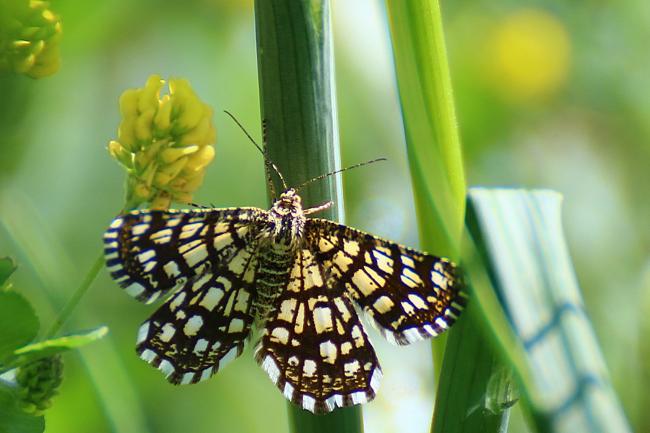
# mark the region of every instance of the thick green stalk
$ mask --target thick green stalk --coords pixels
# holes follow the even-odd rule
[[[338,139],[336,127],[332,51],[330,29],[329,2],[325,0],[318,1],[300,0],[256,0],[255,5],[258,57],[258,67],[262,118],[266,123],[266,141],[269,157],[279,167],[289,187],[296,186],[309,179],[334,170],[339,166]],[[357,407],[340,409],[328,415],[316,416],[288,402],[290,425],[293,432],[362,432],[361,408]],[[332,176],[321,181],[313,183],[301,191],[304,206],[315,206],[333,199],[335,205],[317,216],[342,221],[342,193],[336,177]]]

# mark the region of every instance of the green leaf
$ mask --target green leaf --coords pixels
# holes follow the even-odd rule
[[[0,288],[4,287],[3,286],[16,269],[16,266],[13,260],[9,257],[0,258]]]
[[[629,432],[630,428],[609,380],[603,358],[587,315],[565,241],[561,223],[561,195],[551,191],[529,191],[510,189],[473,189],[470,193],[468,226],[486,265],[494,291],[492,297],[483,290],[475,290],[477,310],[483,311],[482,319],[476,324],[479,329],[491,328],[503,353],[513,367],[524,400],[538,432]],[[501,319],[504,313],[510,329],[504,331]],[[493,305],[495,298],[502,304],[500,313]],[[471,273],[473,285],[475,275]]]
[[[438,0],[386,0],[390,26],[395,68],[400,100],[419,231],[421,248],[429,252],[458,262],[460,250],[460,240],[464,224],[466,200],[466,186],[458,128],[440,7]],[[432,341],[434,376],[438,381],[447,335]],[[442,395],[436,392],[437,399]]]
[[[459,245],[464,223],[466,198],[466,187],[461,148],[440,8],[438,0],[387,0],[387,4],[397,81],[398,85],[411,175],[420,230],[422,247],[433,254],[458,259]]]
[[[22,346],[29,343],[36,337],[39,327],[39,321],[30,303],[20,294],[13,292],[0,292],[0,364],[13,353],[13,351]]]
[[[0,380],[0,433],[40,433],[44,431],[45,425],[44,416],[33,416],[24,412],[19,406],[17,397],[14,390]]]
[[[63,352],[80,347],[93,342],[105,336],[108,332],[108,327],[102,326],[93,330],[78,333],[30,344],[14,351],[14,356],[10,362],[12,367],[17,367],[26,363],[42,358],[51,356]]]

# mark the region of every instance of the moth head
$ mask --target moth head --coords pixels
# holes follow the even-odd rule
[[[280,197],[274,202],[273,206],[273,210],[278,216],[282,217],[289,216],[294,217],[298,217],[302,213],[302,209],[301,198],[294,189],[288,189],[280,195]]]

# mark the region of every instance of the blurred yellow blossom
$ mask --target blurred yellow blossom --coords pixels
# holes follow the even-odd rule
[[[122,119],[118,132],[118,139],[109,142],[108,149],[111,156],[127,169],[127,201],[133,205],[150,202],[153,209],[167,209],[173,201],[191,203],[193,193],[202,183],[206,166],[213,160],[215,152],[213,145],[216,140],[216,133],[212,120],[213,109],[199,99],[185,79],[169,79],[169,94],[159,95],[165,83],[158,75],[151,75],[143,88],[126,90],[120,97],[120,110]]]
[[[554,94],[566,81],[569,69],[571,52],[571,43],[564,25],[552,15],[544,11],[536,9],[523,9],[510,14],[494,27],[486,39],[485,55],[484,59],[487,75],[497,89],[505,98],[515,102],[522,103],[541,100]]]
[[[49,2],[30,0],[0,0],[0,69],[9,70],[25,74],[33,78],[39,78],[53,74],[58,70],[60,65],[59,42],[61,31],[61,23],[59,17],[49,9]]]

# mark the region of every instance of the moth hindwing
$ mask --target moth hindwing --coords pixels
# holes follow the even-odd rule
[[[466,300],[456,266],[448,260],[429,255],[327,220],[305,218],[317,208],[303,210],[299,195],[291,188],[283,193],[268,211],[256,208],[201,209],[177,211],[136,211],[116,218],[104,235],[107,265],[112,277],[133,297],[148,304],[167,294],[166,302],[139,328],[137,350],[140,356],[163,372],[170,382],[178,384],[194,383],[207,379],[226,363],[241,353],[254,325],[262,331],[255,349],[255,358],[286,398],[312,412],[321,413],[371,400],[377,391],[382,373],[376,355],[357,313],[355,306],[393,343],[406,344],[437,335],[449,327],[459,315]]]

